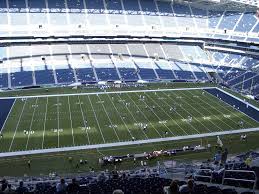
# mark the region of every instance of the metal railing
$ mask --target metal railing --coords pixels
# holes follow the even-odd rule
[[[223,174],[222,183],[224,186],[224,182],[227,180],[238,181],[245,182],[249,182],[253,183],[253,190],[257,189],[256,188],[257,179],[256,175],[254,171],[242,170],[225,170]],[[231,177],[230,178],[226,178],[226,172],[239,173],[252,173],[250,174],[254,176],[254,179],[243,179]]]
[[[212,183],[213,175],[213,171],[210,169],[198,169],[199,173],[201,171],[205,172],[209,172],[210,174],[211,175],[206,175],[194,174],[194,178],[208,178],[210,183]]]

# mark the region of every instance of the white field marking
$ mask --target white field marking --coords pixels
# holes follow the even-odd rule
[[[204,98],[199,98],[199,100],[203,103],[207,104],[209,107],[213,108],[213,109],[221,114],[223,114],[223,113],[213,106],[205,101],[205,100],[202,99]],[[221,120],[218,116],[213,114],[214,118],[215,117],[220,121],[226,125],[231,128],[231,126],[227,123]],[[208,112],[211,113],[211,111],[207,109],[202,106],[199,106]],[[230,120],[233,122],[233,121],[231,118]],[[189,93],[191,92],[186,91]]]
[[[6,124],[7,121],[12,111],[16,101],[16,99],[15,99],[11,107],[11,109],[10,109],[8,114],[6,118],[0,131],[2,133]]]
[[[220,103],[216,103],[218,104],[223,108],[230,113],[233,113],[234,114],[244,122],[249,124],[249,125],[253,127],[253,125],[249,122],[247,122],[243,119],[237,114],[234,112],[232,112],[227,108]],[[208,92],[207,92],[208,94],[217,99],[225,103],[229,108],[233,108],[233,106],[226,102],[220,99],[213,95]],[[257,121],[251,117],[241,111],[236,108],[234,108],[235,110],[248,117],[257,122],[259,121]],[[210,98],[206,96],[205,96],[208,100]],[[221,89],[220,91],[222,91]],[[226,94],[228,94],[227,92]]]
[[[174,121],[174,124],[175,122],[178,126],[179,127],[180,127],[168,113],[154,100],[153,101],[153,97],[152,99],[148,94],[147,92],[146,96],[150,98],[148,99],[150,99],[154,102],[153,103],[157,104],[155,105],[158,106],[160,109],[161,110],[173,121]],[[166,125],[167,122],[160,122],[161,120],[159,122],[159,123],[165,125]],[[170,128],[169,127],[169,131],[174,135],[175,135]]]
[[[112,100],[110,99],[110,95],[107,95],[110,101],[112,102],[113,106],[118,114],[123,123],[127,129],[131,136],[132,138],[133,136],[129,128],[128,127],[128,126],[125,122],[123,118],[122,118],[120,113],[117,108],[114,104]]]
[[[190,112],[182,107],[182,109],[190,115],[192,115],[195,120],[197,120],[197,122],[198,122],[210,132],[212,132],[209,128],[204,125],[203,122],[199,121],[196,117],[191,114],[190,113]],[[200,115],[204,117],[205,115],[201,113],[194,107],[189,103],[188,104],[188,100],[185,100],[184,103],[188,105],[192,109]],[[223,130],[220,128],[209,120],[210,122],[220,130]],[[187,98],[189,99],[188,96]]]
[[[144,100],[143,101],[148,108],[150,109],[153,114],[157,117],[158,121],[162,120],[154,111]],[[174,135],[171,131],[169,127],[164,123],[162,124]],[[136,94],[135,93],[135,95],[136,95]]]
[[[232,116],[230,115],[223,114],[224,117],[226,118],[230,118]]]
[[[59,103],[60,105],[59,100],[59,96],[57,96],[57,124],[58,138],[58,148],[59,146],[59,130],[60,126],[59,119]]]
[[[96,151],[103,157],[105,157],[105,155],[100,151],[99,150],[97,147]]]
[[[200,132],[192,125],[188,122],[188,123],[199,135]],[[171,96],[167,96],[166,93],[162,92],[166,97],[172,100]],[[180,116],[181,116],[182,119],[186,119],[184,117],[175,110],[176,113]],[[183,110],[189,114],[189,112],[188,112],[182,107],[181,107]],[[170,105],[165,101],[164,101],[167,105],[168,104],[169,107]]]
[[[212,137],[236,134],[254,132],[258,132],[259,128],[247,128],[249,129],[230,130],[217,132],[198,134],[183,136],[178,136],[163,138],[159,138],[144,140],[129,141],[123,142],[110,143],[102,144],[98,144],[79,146],[70,147],[56,148],[44,149],[25,151],[12,152],[8,152],[0,153],[0,158],[14,156],[22,156],[26,155],[43,154],[61,152],[73,151],[80,150],[86,150],[102,148],[116,147],[133,145],[137,145],[154,143],[172,141],[186,140],[193,139],[198,139],[208,137]]]
[[[217,87],[199,87],[195,88],[183,88],[165,89],[160,89],[144,90],[140,90],[122,91],[118,91],[102,92],[84,93],[79,93],[63,94],[41,95],[31,96],[27,96],[9,97],[0,97],[0,99],[15,99],[30,98],[34,98],[39,97],[37,98],[52,97],[65,96],[69,96],[94,95],[108,94],[127,93],[135,93],[152,92],[167,91],[171,91],[188,90],[194,90],[211,89],[217,89]]]
[[[95,118],[96,121],[100,132],[103,140],[105,144],[105,142],[106,142],[103,135],[99,122],[95,111],[90,98],[88,94],[88,97],[92,110],[94,114]]]
[[[147,120],[149,124],[150,123],[157,133],[161,138],[162,136],[161,135],[152,123],[153,122],[150,122],[150,121],[144,113],[137,105],[134,100],[131,100],[133,99],[129,96],[131,95],[128,95],[126,92],[126,94],[128,97],[134,104],[140,112],[144,117],[146,120],[146,122]]]
[[[44,127],[43,125],[44,128],[43,133],[42,146],[42,150],[44,146],[44,143],[45,134],[46,126],[47,115],[48,107],[48,98],[47,96],[47,100],[45,108],[46,112],[45,110],[44,123]]]
[[[21,120],[22,115],[24,111],[25,106],[27,102],[27,100],[26,98],[24,105],[23,103],[23,107],[20,115],[17,123],[13,137],[11,143],[9,147],[9,151],[10,151],[15,137],[17,130]]]
[[[83,121],[85,129],[87,128],[86,124],[85,123],[86,119],[85,118],[84,112],[83,114],[82,104],[79,96],[77,96],[79,101],[80,109]],[[89,144],[90,144],[90,140],[88,132],[88,130],[85,130],[86,132],[88,143]]]
[[[74,134],[73,123],[71,114],[71,110],[69,97],[68,95],[68,100],[69,110],[69,114],[70,122],[72,133],[73,146],[75,146],[74,138]]]
[[[189,134],[173,119],[175,118],[173,118],[167,113],[166,112],[167,116],[168,114],[169,116],[177,125],[187,136]],[[166,98],[164,96],[162,101],[169,107],[167,108],[171,108],[171,106],[166,102]],[[177,114],[183,118],[182,115],[180,115],[175,109],[176,114]],[[165,112],[162,107],[161,109]],[[151,97],[150,98],[155,102]],[[199,133],[197,130],[196,131]],[[158,105],[159,107],[159,104]]]
[[[220,88],[215,88],[226,94],[238,100],[243,103],[245,102],[239,98],[224,90]],[[253,105],[248,102],[246,102],[247,105],[253,108],[258,111],[259,111],[259,108]],[[252,118],[254,120],[257,122],[259,121],[256,121],[256,120]],[[244,114],[243,111],[242,113]]]
[[[182,121],[184,119],[185,120],[181,114],[179,114],[175,109],[174,112],[182,118]],[[172,107],[166,102],[168,101],[164,100],[162,101],[170,108]],[[189,134],[182,128],[177,124],[182,130],[187,136]],[[188,123],[190,126],[194,128],[197,133],[199,133],[199,131],[198,131],[189,123]],[[166,95],[168,98],[169,96],[164,93],[162,94]],[[167,99],[166,97],[165,99]]]
[[[202,116],[204,117],[202,118],[209,117],[211,116],[207,116],[202,113],[197,109],[190,104],[192,103],[188,103],[188,101],[185,102],[194,110]],[[216,127],[220,130],[222,131],[224,129],[222,129],[217,125],[211,121],[212,120],[207,118],[204,120],[207,120]],[[186,96],[186,98],[190,99],[192,102],[192,99],[188,97],[189,96],[184,94],[182,95]],[[211,114],[212,113],[208,111],[202,106],[200,106],[201,108],[205,110]],[[202,122],[200,123],[204,126]],[[232,127],[228,125],[230,128]],[[220,120],[218,117],[217,118]]]
[[[138,123],[136,119],[133,115],[131,111],[129,110],[128,106],[125,106],[128,111],[133,119],[134,119],[135,122]],[[148,139],[149,139],[147,135],[144,130],[141,130],[146,137]],[[122,100],[120,96],[120,95],[117,94],[118,97]],[[108,96],[109,96],[109,95],[108,94]],[[124,101],[125,101],[125,100],[124,99]]]
[[[103,104],[102,102],[101,104],[103,109],[110,123],[110,125],[114,132],[116,136],[118,141],[120,142],[122,140],[120,140],[115,128],[115,126],[111,120],[109,115],[108,114],[104,105]],[[98,94],[97,98],[98,97],[101,102],[101,99]],[[130,132],[129,130],[129,132],[132,137],[132,134]]]
[[[32,125],[34,120],[34,117],[36,109],[38,106],[34,106],[33,105],[34,109],[33,107],[32,119],[31,117],[29,132],[26,144],[25,150],[27,150],[30,136],[31,133],[30,133],[32,129]],[[37,97],[36,99],[36,103],[35,101],[36,105],[37,105],[38,99]]]

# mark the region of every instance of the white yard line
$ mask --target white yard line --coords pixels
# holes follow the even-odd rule
[[[0,153],[0,158],[14,156],[22,156],[26,155],[43,154],[59,152],[73,151],[80,150],[85,150],[102,148],[115,147],[124,146],[135,145],[139,145],[143,144],[160,142],[173,141],[185,140],[209,137],[221,136],[235,134],[245,133],[254,132],[258,132],[259,128],[249,128],[247,129],[232,130],[209,133],[198,134],[183,136],[179,136],[163,138],[150,139],[146,140],[139,140],[133,141],[121,142],[102,144],[89,145],[70,147],[56,148],[35,150],[25,151],[14,152],[10,152]]]
[[[27,99],[25,99],[25,104],[24,102],[23,107],[20,115],[17,123],[13,137],[11,143],[9,147],[9,151],[11,151],[11,150],[15,136],[19,125],[21,120],[21,118],[23,114],[25,106],[27,102]]]
[[[184,119],[182,115],[175,110],[173,111],[178,115],[183,119]],[[163,100],[164,103],[170,108],[171,108],[170,104],[167,104],[169,103],[165,100]],[[189,134],[182,128],[178,125],[187,136]],[[197,131],[199,133],[196,129],[195,131]],[[176,120],[175,122],[177,123]],[[190,124],[189,125],[192,127]],[[165,93],[164,95],[166,95]]]
[[[194,115],[189,112],[188,110],[189,108],[187,110],[182,107],[181,107],[184,111],[193,116],[194,119],[204,127],[206,127],[204,128],[210,132],[212,132],[208,127],[203,124],[203,122],[202,122],[198,119],[196,118],[196,114],[194,114]],[[182,102],[186,104],[197,113],[203,117],[205,116],[205,115],[201,113],[194,107],[190,104],[189,105],[188,101],[186,101]],[[211,123],[220,130],[222,131],[222,129],[210,121],[209,122]]]
[[[126,94],[128,97],[134,104],[143,116],[145,117],[146,121],[148,121],[149,124],[152,125],[152,126],[160,137],[163,137],[161,135],[152,123],[144,113],[137,105],[133,99],[132,101],[132,99],[126,92]]]
[[[153,114],[157,117],[158,121],[156,122],[162,121],[160,120],[164,120],[158,116],[155,112],[145,101],[144,99],[143,101],[145,104]],[[164,123],[162,124],[170,131],[171,131],[169,127]],[[135,95],[136,95],[136,94],[135,93]],[[173,135],[174,135],[174,134],[173,133]]]
[[[120,142],[121,141],[118,135],[113,123],[110,118],[109,114],[108,114],[104,105],[103,104],[102,102],[101,104],[103,109],[109,121],[110,125],[111,125],[114,132],[116,136],[118,141]],[[97,96],[100,101],[102,101],[100,97],[99,96],[98,94]],[[130,132],[129,130],[129,132],[132,137],[132,134]]]
[[[59,118],[59,96],[57,96],[57,127],[58,141],[58,148],[59,146],[59,131],[60,127]]]
[[[47,115],[48,107],[48,98],[47,96],[47,100],[45,108],[44,124],[43,128],[44,127],[43,133],[42,146],[42,150],[44,146],[44,143],[45,134],[46,126]]]
[[[176,122],[174,118],[170,117],[172,116],[170,115],[156,102],[152,97],[147,94],[148,97],[162,110],[175,124],[187,135],[188,135],[184,129]],[[169,108],[171,108],[170,106]]]
[[[151,92],[166,91],[170,91],[187,90],[193,90],[210,89],[220,89],[216,87],[197,87],[195,88],[183,88],[165,89],[161,89],[143,90],[137,90],[123,91],[119,91],[101,92],[84,93],[80,93],[62,94],[43,95],[29,96],[25,96],[7,97],[0,97],[0,99],[14,99],[31,98],[37,98],[35,97],[41,98],[48,97],[73,96],[79,96],[90,95],[94,95],[99,94],[97,95],[105,94],[109,94],[126,93],[136,93]]]
[[[69,97],[68,95],[68,100],[69,112],[70,124],[72,132],[72,134],[73,146],[75,146],[74,135],[73,123],[72,119],[71,110]]]
[[[147,105],[147,104],[144,100],[145,103],[151,111],[151,113],[152,111],[159,120],[160,121],[164,119],[163,117],[162,119],[159,117],[158,116],[152,108],[151,109],[149,105]],[[149,97],[153,102],[155,102],[156,105],[165,113],[166,113],[167,117],[168,116],[171,118],[169,119],[173,119],[164,111],[165,110],[160,107],[162,106],[159,106],[156,102],[151,99],[151,97]],[[164,127],[165,125],[166,127],[172,134],[173,135],[175,135],[168,126],[164,123],[163,122]],[[148,94],[146,95],[148,96]]]
[[[127,129],[131,136],[132,137],[134,137],[131,132],[131,131],[128,127],[128,126],[125,122],[121,115],[121,114],[118,110],[116,106],[115,106],[113,102],[110,98],[110,95],[107,95],[112,104],[119,116],[123,123]],[[145,138],[149,138],[145,135],[147,134],[143,134],[147,137]]]
[[[238,114],[234,113],[229,110],[224,106],[220,104],[220,106],[230,113],[233,113],[234,114],[243,121],[245,122],[245,120],[241,118]],[[234,108],[235,110],[248,117],[257,122],[256,120],[244,113],[236,108]],[[222,100],[220,101],[222,101],[231,108],[232,108],[234,107],[230,104]],[[219,99],[217,97],[208,92],[207,93],[213,97]],[[253,127],[253,125],[249,122],[248,122],[251,127]],[[208,98],[207,96],[206,98]]]
[[[99,130],[101,134],[102,138],[105,144],[105,142],[106,142],[101,129],[97,116],[91,101],[89,95],[88,97],[89,101],[93,112],[94,113],[95,119],[97,123]]]
[[[9,117],[12,111],[16,101],[16,99],[15,99],[11,107],[11,109],[10,109],[6,118],[0,131],[2,134],[4,129],[4,128]]]
[[[133,118],[136,123],[138,123],[138,122],[135,117],[134,117],[132,113],[127,106],[125,106],[127,110],[130,114],[132,118]],[[147,139],[149,139],[147,135],[144,131],[143,129],[142,131],[144,135],[145,135]],[[120,95],[117,94],[117,95],[120,99],[121,101],[122,99],[120,96]],[[113,101],[112,103],[114,104]],[[108,94],[108,96],[109,96],[109,95]],[[112,100],[111,99],[111,101],[112,101]]]
[[[215,117],[220,121],[226,125],[231,128],[231,126],[227,123],[220,119],[217,115],[212,113],[209,109],[207,109],[202,106],[200,106],[200,107],[211,114]],[[199,100],[203,103],[208,105],[208,107],[210,107],[214,109],[214,110],[218,112],[223,116],[224,116],[224,114],[216,108],[210,104],[208,103],[204,100],[202,99],[204,98],[199,98]],[[230,120],[235,123],[231,118],[227,118]],[[191,96],[191,93],[190,94]]]
[[[192,124],[188,122],[189,125],[199,134],[200,133]],[[165,95],[163,96],[166,96],[166,98],[171,100],[171,101],[173,100],[169,97],[163,92],[161,92]],[[181,114],[176,111],[175,112],[181,117],[183,118],[181,119],[187,119],[185,118],[181,115]],[[170,107],[171,107],[169,103],[168,105],[168,102],[164,100],[165,103]],[[181,107],[183,110],[189,114],[189,112],[188,112],[183,108]]]
[[[196,112],[200,115],[204,117],[207,115],[205,115],[199,111],[198,110],[197,108],[193,107],[191,103],[188,103],[188,101],[186,101],[186,104],[192,108]],[[210,120],[208,120],[209,122],[220,130],[222,131],[224,129],[222,129],[217,125]],[[189,96],[182,93],[181,94],[189,99],[191,98],[187,97]],[[203,109],[208,112],[207,109],[206,110],[203,106],[199,106],[203,108],[201,109]],[[203,123],[199,121],[204,127],[205,125]],[[228,125],[230,128],[232,127]],[[192,96],[191,92],[190,95]],[[217,117],[214,115],[213,115],[213,116]],[[218,117],[217,118],[220,120]]]
[[[27,150],[30,136],[31,132],[34,119],[34,117],[37,105],[38,99],[39,98],[36,98],[36,102],[35,102],[32,116],[30,123],[30,125],[29,132],[26,144],[25,150]]]
[[[90,142],[90,140],[88,132],[87,127],[85,121],[86,123],[85,115],[84,115],[81,103],[80,97],[78,96],[79,103],[80,107],[80,109],[83,121],[86,133],[88,141],[88,144],[92,144]]]

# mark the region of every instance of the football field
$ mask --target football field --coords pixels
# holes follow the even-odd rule
[[[93,145],[124,142],[132,142],[132,140],[145,140],[208,133],[245,128],[251,128],[258,127],[259,123],[213,96],[202,89],[178,89],[176,90],[136,91],[112,92],[108,93],[104,92],[84,94],[57,95],[51,96],[41,96],[17,98],[1,131],[3,136],[0,140],[0,152],[8,152],[45,149],[54,148],[73,147],[85,145]],[[243,126],[238,125],[242,120]]]

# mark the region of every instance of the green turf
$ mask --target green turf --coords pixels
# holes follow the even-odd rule
[[[124,146],[113,148],[97,149],[77,151],[46,154],[40,154],[23,157],[24,156],[15,157],[0,158],[0,166],[1,176],[5,176],[44,175],[46,176],[54,172],[62,176],[62,175],[66,176],[71,173],[89,173],[90,168],[94,168],[94,171],[107,170],[105,169],[113,170],[115,166],[111,165],[102,167],[98,163],[98,159],[102,157],[102,156],[136,154],[138,153],[149,152],[156,150],[165,150],[177,148],[181,148],[187,145],[191,146],[210,143],[212,146],[216,145],[216,137],[210,137],[205,139],[191,139],[187,140],[163,142],[148,144]],[[258,149],[259,145],[258,139],[259,137],[259,133],[247,133],[248,141],[244,142],[240,141],[240,135],[227,135],[221,138],[223,142],[224,146],[228,148],[230,154],[235,154]],[[209,158],[212,158],[216,150],[213,148],[211,152],[208,151],[199,153],[186,153],[173,156],[167,156],[161,157],[151,160],[146,160],[148,166],[156,165],[158,161],[163,165],[163,161],[173,160],[179,162],[191,163],[194,160],[205,160]],[[125,170],[140,167],[140,160],[135,165],[132,160],[125,161],[121,164],[116,166],[116,170]],[[80,159],[89,161],[86,165],[79,165],[79,168],[76,168],[76,164],[78,164]],[[27,168],[27,161],[31,160],[31,168]],[[74,158],[71,164],[68,159],[70,157]],[[9,170],[14,169],[16,170]]]
[[[54,94],[60,94],[77,93],[81,93],[88,92],[86,93],[95,92],[100,92],[102,91],[98,85],[90,85],[88,86],[81,86],[76,89],[76,90],[72,87],[66,86],[68,87],[49,87],[49,86],[41,88],[25,89],[8,90],[6,91],[0,92],[0,97],[23,96],[43,95]],[[208,83],[176,82],[171,82],[163,83],[156,82],[154,83],[150,83],[140,84],[143,86],[135,87],[134,88],[135,84],[131,85],[124,86],[120,88],[110,87],[112,88],[107,88],[106,91],[114,91],[137,90],[150,89],[175,88],[198,87],[213,86],[217,86],[213,83]]]
[[[236,110],[201,89],[195,90],[166,91],[131,93],[123,93],[91,95],[81,95],[37,98],[17,99],[10,115],[2,131],[4,136],[0,141],[1,145],[0,150],[2,152],[41,149],[95,144],[110,143],[129,141],[134,137],[139,140],[158,138],[165,137],[165,131],[169,131],[166,137],[170,137],[229,130],[239,129],[238,122],[244,120],[244,128],[258,127],[259,124],[242,113]],[[148,123],[148,129],[145,131],[138,125],[141,123]],[[186,121],[189,115],[193,118],[191,122]],[[140,100],[140,95],[145,96],[145,100]],[[171,107],[177,108],[174,110],[170,110]],[[30,132],[26,135],[24,131]]]
[[[0,139],[0,152],[40,149],[106,143],[124,141],[130,141],[133,135],[136,139],[149,139],[165,137],[164,132],[168,131],[168,137],[237,129],[241,128],[237,124],[241,119],[245,123],[243,128],[259,127],[258,123],[207,93],[200,90],[155,92],[119,94],[120,90],[133,90],[154,89],[210,86],[206,84],[172,83],[166,84],[148,84],[139,88],[132,87],[117,89],[111,88],[106,91],[118,91],[116,94],[83,95],[37,98],[17,99],[10,115],[3,130],[4,138]],[[0,167],[1,175],[20,176],[25,174],[34,175],[47,174],[51,172],[66,173],[87,172],[91,166],[96,170],[112,169],[113,166],[100,167],[97,160],[104,155],[125,155],[129,153],[139,153],[165,149],[180,148],[185,145],[196,145],[202,142],[215,144],[216,137],[208,138],[154,143],[77,151],[34,155],[23,157],[14,157],[0,158]],[[222,137],[224,145],[230,149],[230,153],[238,153],[259,147],[258,137],[259,133],[248,133],[249,142],[240,144],[239,135],[226,136]],[[33,95],[60,94],[89,92],[89,93],[102,91],[96,88],[87,88],[75,90],[68,88],[52,88],[47,91],[41,89],[1,93],[0,96],[10,96]],[[154,165],[157,161],[174,159],[187,160],[211,157],[213,153],[206,152],[202,153],[186,154],[173,157],[163,157],[148,162],[149,165]],[[126,161],[116,169],[129,169],[135,166],[132,161]],[[80,159],[87,159],[89,163],[78,168],[75,167]],[[139,123],[148,123],[148,130],[144,131],[139,127]],[[32,162],[32,168],[28,169],[26,164],[29,158]],[[187,116],[193,116],[192,122],[186,122]],[[71,165],[68,161],[69,156],[74,157]],[[139,100],[139,95],[145,95],[145,100]],[[24,134],[24,130],[31,131],[30,135]],[[170,107],[176,107],[176,111],[170,111]],[[17,169],[10,172],[10,168]],[[126,102],[131,104],[126,107]],[[86,129],[87,125],[91,129]]]

